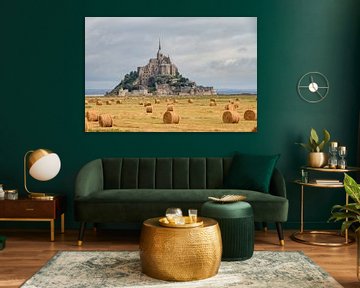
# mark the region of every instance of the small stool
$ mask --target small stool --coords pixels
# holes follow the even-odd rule
[[[250,204],[242,201],[223,204],[218,202],[208,201],[202,205],[201,212],[201,216],[217,219],[220,227],[223,246],[222,260],[228,261],[245,260],[252,257],[254,249],[254,224],[253,211]]]

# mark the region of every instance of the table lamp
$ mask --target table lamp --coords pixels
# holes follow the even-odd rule
[[[35,150],[31,150],[27,152],[24,157],[24,186],[27,193],[30,198],[45,199],[52,200],[53,196],[42,193],[38,193],[30,192],[27,187],[27,183],[26,179],[27,175],[27,169],[29,170],[29,174],[34,178],[40,181],[47,181],[53,178],[57,175],[60,170],[61,164],[59,156],[51,151],[46,149],[39,149]]]

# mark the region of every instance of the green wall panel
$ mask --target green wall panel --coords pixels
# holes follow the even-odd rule
[[[69,1],[0,1],[1,53],[1,70],[0,181],[7,188],[23,188],[23,156],[27,150],[43,147],[57,151],[62,161],[62,169],[55,179],[42,183],[29,179],[31,190],[67,194],[68,200],[67,227],[77,227],[72,216],[72,204],[74,181],[77,172],[84,163],[98,157],[135,156],[225,156],[237,151],[268,154],[281,153],[278,166],[283,172],[288,182],[288,193],[290,201],[289,221],[287,227],[293,228],[298,226],[299,188],[290,183],[299,174],[299,167],[305,163],[306,153],[293,143],[306,140],[311,127],[321,130],[326,127],[335,139],[348,147],[349,153],[348,160],[351,165],[356,165],[357,136],[360,101],[359,94],[360,2],[353,0],[308,0],[186,1],[177,2],[161,1]],[[258,133],[83,133],[84,57],[84,18],[87,16],[257,16],[258,22]],[[310,190],[306,195],[307,221],[309,225],[326,228],[331,204],[344,202],[343,191]],[[296,84],[301,75],[310,71],[320,71],[328,77],[331,87],[327,98],[319,104],[309,104],[300,99],[296,92]]]

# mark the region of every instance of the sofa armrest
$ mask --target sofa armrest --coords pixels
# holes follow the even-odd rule
[[[94,192],[98,191],[103,190],[103,168],[101,159],[96,159],[84,165],[80,170],[77,175],[75,182],[75,200],[89,195]]]
[[[286,186],[284,178],[281,172],[276,168],[275,168],[271,179],[269,193],[273,195],[282,197],[287,198],[286,190]]]

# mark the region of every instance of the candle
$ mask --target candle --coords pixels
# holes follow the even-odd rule
[[[346,152],[346,146],[339,146],[338,150],[339,148],[339,153],[345,154]]]
[[[338,147],[338,143],[336,142],[330,142],[330,147],[333,148],[337,148]]]

